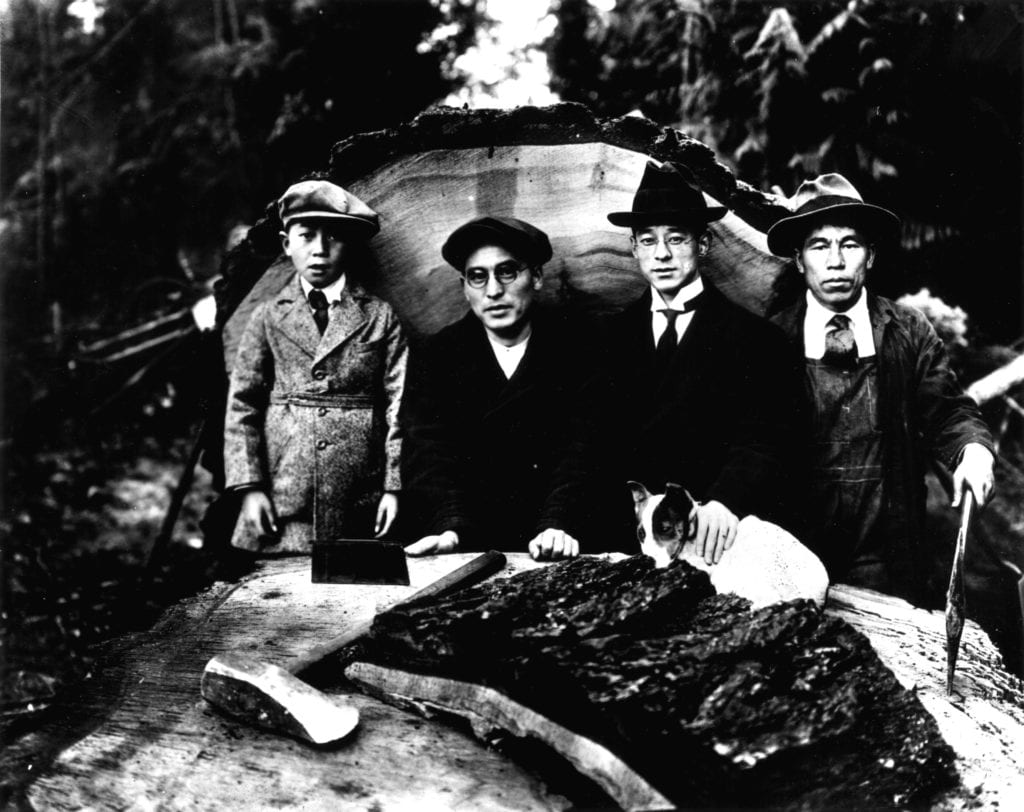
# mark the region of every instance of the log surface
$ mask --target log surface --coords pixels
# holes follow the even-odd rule
[[[447,236],[462,223],[485,214],[512,216],[529,221],[550,235],[555,257],[545,267],[542,301],[591,313],[612,312],[637,298],[646,286],[630,253],[628,230],[612,226],[605,217],[611,211],[628,210],[649,157],[685,163],[696,175],[711,205],[723,202],[734,210],[711,226],[715,237],[703,272],[732,299],[755,313],[764,314],[773,304],[785,262],[769,253],[762,230],[786,212],[779,202],[737,181],[704,144],[643,119],[598,121],[577,104],[503,112],[440,110],[425,114],[399,130],[360,135],[339,144],[332,157],[331,176],[381,213],[381,232],[370,242],[363,282],[392,305],[413,335],[430,335],[463,315],[467,309],[456,272],[444,262],[439,251]],[[280,252],[277,217],[270,208],[268,217],[254,226],[218,294],[224,316],[225,361],[229,369],[243,328],[255,304],[277,293],[294,271]]]
[[[24,800],[39,809],[204,808],[403,809],[408,808],[531,809],[565,808],[572,800],[554,793],[533,774],[450,724],[426,720],[367,696],[346,694],[340,686],[328,690],[359,709],[363,721],[353,737],[337,747],[322,750],[243,725],[220,715],[200,698],[198,688],[203,666],[212,655],[236,649],[278,665],[468,561],[468,553],[410,561],[411,587],[316,585],[310,583],[309,560],[272,560],[237,585],[222,584],[172,609],[151,632],[121,641],[108,649],[100,670],[75,699],[66,702],[46,728],[4,748],[3,768],[23,770],[30,781]],[[1024,697],[1019,681],[1006,674],[988,638],[970,621],[965,629],[953,698],[946,698],[943,617],[864,590],[835,587],[827,611],[845,619],[867,635],[883,660],[906,686],[914,686],[957,754],[962,786],[944,797],[942,809],[1012,807],[1024,790]],[[506,575],[535,565],[526,555],[510,555]]]

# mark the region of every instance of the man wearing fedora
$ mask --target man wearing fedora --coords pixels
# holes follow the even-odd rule
[[[593,549],[586,537],[599,506],[589,485],[594,476],[591,409],[594,351],[585,345],[588,332],[575,325],[564,312],[548,312],[535,301],[543,282],[542,267],[553,255],[547,234],[530,224],[510,217],[482,216],[462,225],[449,236],[440,253],[458,271],[470,313],[413,349],[402,418],[408,435],[402,473],[421,522],[423,537],[406,548],[410,555],[494,549],[530,552],[535,559],[565,559]]]
[[[712,243],[708,223],[723,217],[727,209],[708,206],[695,180],[686,167],[649,162],[630,210],[608,214],[611,223],[631,229],[630,249],[648,286],[639,300],[611,318],[607,326],[609,377],[613,388],[612,413],[619,442],[617,469],[622,480],[637,480],[657,493],[670,481],[685,487],[698,502],[695,550],[713,564],[734,542],[738,521],[750,513],[795,530],[796,500],[794,452],[800,435],[800,365],[781,332],[766,321],[736,306],[700,275],[700,266]]]
[[[976,404],[964,393],[949,365],[943,344],[922,313],[868,292],[864,284],[880,250],[897,242],[901,221],[890,211],[867,203],[844,177],[833,172],[803,183],[790,203],[794,212],[768,229],[768,247],[774,254],[793,259],[806,284],[806,297],[773,318],[805,358],[805,387],[812,414],[811,457],[815,516],[809,541],[836,580],[921,601],[926,574],[922,532],[925,514],[925,469],[931,459],[953,470],[953,506],[960,504],[965,488],[970,488],[981,506],[993,490],[993,443]]]

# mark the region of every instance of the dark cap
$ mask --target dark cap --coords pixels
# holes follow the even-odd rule
[[[495,216],[485,216],[470,221],[459,227],[448,237],[441,250],[443,258],[461,273],[470,254],[483,245],[497,245],[503,247],[516,258],[532,267],[538,267],[551,259],[553,253],[548,236],[544,232],[528,223],[514,218]]]
[[[297,219],[333,219],[354,227],[361,235],[368,239],[379,231],[379,219],[376,212],[354,195],[336,184],[320,180],[308,180],[291,185],[278,201],[279,215],[286,230]]]

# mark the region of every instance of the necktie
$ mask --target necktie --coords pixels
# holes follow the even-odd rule
[[[825,352],[822,360],[829,365],[844,367],[855,366],[858,358],[856,345],[849,317],[842,315],[835,315],[828,321],[825,339]]]
[[[659,378],[665,373],[670,365],[672,357],[676,349],[678,341],[678,336],[675,323],[677,318],[683,311],[671,309],[664,309],[660,311],[667,319],[666,328],[660,337],[655,350],[655,367]]]
[[[313,316],[320,334],[324,334],[329,318],[329,314],[328,303],[325,294],[320,290],[314,289],[309,292],[308,299],[309,303],[313,311]]]

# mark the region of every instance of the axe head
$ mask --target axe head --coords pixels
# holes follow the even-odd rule
[[[401,544],[376,540],[347,539],[327,541],[314,541],[312,545],[312,583],[351,584],[385,584],[410,585],[409,574],[404,549]]]
[[[241,721],[321,745],[327,745],[346,737],[358,725],[359,713],[356,708],[336,703],[331,697],[313,688],[282,668],[244,655],[226,654],[212,658],[206,665],[201,680],[201,694],[208,702]]]

